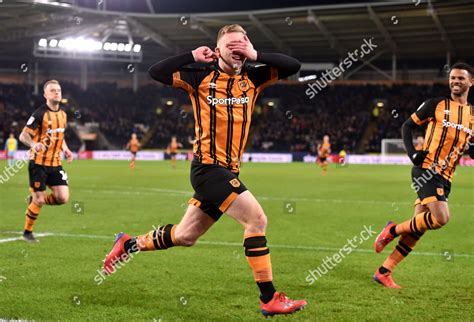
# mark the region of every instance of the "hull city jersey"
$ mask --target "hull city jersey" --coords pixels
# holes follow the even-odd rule
[[[249,133],[252,115],[257,97],[264,88],[278,80],[278,69],[263,65],[256,67],[246,66],[239,75],[231,76],[218,69],[216,65],[211,65],[199,70],[183,70],[173,73],[172,87],[184,89],[191,99],[194,111],[196,139],[193,150],[195,156],[200,163],[221,165],[229,169],[233,172],[239,172],[239,164],[242,157]]]
[[[319,150],[320,157],[325,158],[327,158],[329,154],[329,152],[331,145],[328,143],[323,143]]]
[[[30,159],[37,165],[57,167],[61,165],[61,154],[64,137],[64,133],[67,125],[67,115],[61,107],[56,111],[51,110],[46,104],[36,110],[29,119],[24,129],[24,131],[30,134],[36,143],[40,142],[44,144],[47,150],[38,152],[30,148]]]
[[[423,150],[429,151],[422,165],[424,169],[432,169],[449,181],[451,181],[456,166],[467,147],[473,131],[473,109],[471,104],[461,104],[445,97],[430,99],[426,101],[420,106],[416,112],[411,115],[411,119],[418,125],[426,125],[426,132],[423,146]]]

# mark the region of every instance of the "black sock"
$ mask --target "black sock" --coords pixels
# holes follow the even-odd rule
[[[386,268],[382,266],[379,268],[379,272],[382,274],[387,274],[385,273],[389,272],[391,271]]]
[[[32,231],[26,230],[24,230],[24,234],[32,234]]]
[[[276,291],[272,282],[271,281],[269,282],[263,282],[261,283],[257,282],[257,284],[260,290],[261,295],[260,298],[263,301],[261,302],[267,303],[273,298],[274,294]]]
[[[398,235],[396,232],[396,225],[392,226],[390,229],[390,233],[391,233],[393,237],[397,237]]]
[[[132,238],[128,240],[124,243],[124,249],[126,253],[133,253],[139,251],[137,243],[136,238]]]

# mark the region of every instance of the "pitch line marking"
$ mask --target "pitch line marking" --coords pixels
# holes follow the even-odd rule
[[[323,203],[327,202],[353,204],[370,204],[391,205],[395,204],[400,205],[413,205],[413,202],[399,201],[399,202],[375,200],[359,200],[337,199],[308,198],[288,197],[289,198],[267,196],[255,196],[258,200],[277,201],[295,201],[316,202]],[[155,188],[138,187],[133,190],[102,190],[98,189],[94,190],[88,189],[83,189],[79,191],[96,194],[99,192],[110,194],[118,194],[133,195],[148,194],[153,195],[157,193],[170,196],[188,196],[193,195],[191,191],[167,189]],[[466,204],[450,203],[451,206],[459,207],[474,208],[474,205]],[[135,191],[138,189],[142,189],[144,191]]]
[[[39,233],[35,235],[38,237],[65,237],[76,238],[99,239],[104,239],[113,240],[113,236],[112,236],[81,234],[59,233],[45,232],[47,233]],[[316,246],[288,245],[269,244],[268,246],[272,248],[293,249],[325,251],[339,251],[341,248],[332,247]],[[197,244],[209,245],[232,246],[242,247],[242,243],[218,241],[198,241]],[[410,255],[427,256],[432,257],[437,256],[435,257],[443,256],[443,253],[425,252],[414,252]],[[355,248],[351,252],[366,253],[374,253],[374,250],[368,249]],[[451,254],[455,257],[459,257],[474,258],[474,254],[454,253],[456,254]],[[21,237],[13,237],[15,238],[0,239],[0,243],[3,243],[21,240]],[[0,233],[7,234],[21,234],[21,232],[9,231],[0,231]]]

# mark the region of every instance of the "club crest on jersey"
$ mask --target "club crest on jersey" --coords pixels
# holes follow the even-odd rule
[[[444,194],[444,189],[442,188],[437,188],[437,193],[439,196],[443,196]]]
[[[240,186],[240,181],[237,179],[235,178],[229,181],[229,183],[235,188],[241,187]]]
[[[238,82],[238,86],[241,91],[247,91],[249,88],[249,84],[247,80],[242,80]]]

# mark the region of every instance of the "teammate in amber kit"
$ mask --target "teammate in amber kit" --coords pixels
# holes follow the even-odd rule
[[[322,174],[324,177],[327,173],[328,162],[327,158],[328,158],[331,152],[331,147],[330,140],[328,135],[324,135],[323,139],[323,143],[319,145],[318,146],[317,151],[318,149],[318,156],[317,163],[321,166],[322,170]]]
[[[177,141],[177,137],[176,136],[172,136],[171,141],[168,146],[167,149],[167,150],[170,155],[171,164],[174,169],[176,166],[176,157],[178,148],[182,148],[182,144]]]
[[[160,82],[186,91],[191,99],[194,111],[196,141],[193,148],[194,158],[191,167],[191,183],[195,191],[184,216],[178,225],[168,224],[146,234],[132,238],[123,232],[117,236],[112,251],[108,254],[104,263],[105,272],[113,272],[117,261],[124,260],[122,256],[134,251],[142,251],[166,249],[175,246],[191,246],[225,213],[242,224],[244,229],[244,247],[246,256],[261,294],[260,299],[260,307],[263,315],[290,314],[306,306],[306,300],[292,300],[275,290],[273,284],[272,267],[266,237],[267,218],[261,206],[239,178],[239,166],[248,135],[256,99],[264,88],[282,78],[286,78],[299,70],[300,64],[296,59],[282,54],[264,53],[254,49],[244,29],[238,25],[226,25],[218,32],[216,51],[204,46],[199,47],[191,52],[169,58],[157,63],[150,68],[150,76]],[[196,63],[204,63],[205,67],[197,68],[186,65]],[[246,62],[259,62],[252,65]]]
[[[131,154],[131,157],[130,168],[134,169],[136,165],[136,155],[139,150],[141,146],[137,138],[137,135],[134,133],[132,133],[131,138],[126,147],[127,150],[130,150]]]
[[[450,216],[448,205],[448,197],[455,168],[464,152],[468,149],[470,157],[474,159],[474,145],[469,146],[472,136],[474,122],[473,115],[473,107],[467,101],[469,90],[474,83],[472,66],[462,63],[453,65],[449,75],[450,97],[442,97],[426,100],[408,120],[403,124],[402,131],[404,143],[407,153],[414,165],[412,169],[412,185],[419,197],[415,203],[414,217],[398,225],[390,221],[375,241],[375,249],[378,254],[395,238],[400,236],[398,244],[382,265],[375,273],[374,280],[389,288],[401,288],[393,281],[392,274],[393,269],[410,253],[417,242],[427,230],[439,229],[448,223]],[[427,125],[425,137],[422,150],[416,150],[413,144],[412,132],[416,127]]]
[[[49,80],[44,85],[44,96],[46,100],[46,104],[37,109],[29,119],[20,136],[20,141],[30,148],[29,177],[31,196],[28,200],[29,204],[26,211],[26,216],[23,237],[24,241],[33,242],[37,241],[33,234],[33,228],[43,206],[44,205],[60,205],[66,203],[69,198],[68,180],[67,175],[61,164],[61,152],[62,150],[69,163],[73,160],[73,154],[69,149],[64,138],[64,134],[67,124],[67,118],[66,114],[59,104],[62,98],[61,87],[58,81],[54,80]],[[52,193],[46,194],[46,186],[50,187]]]

